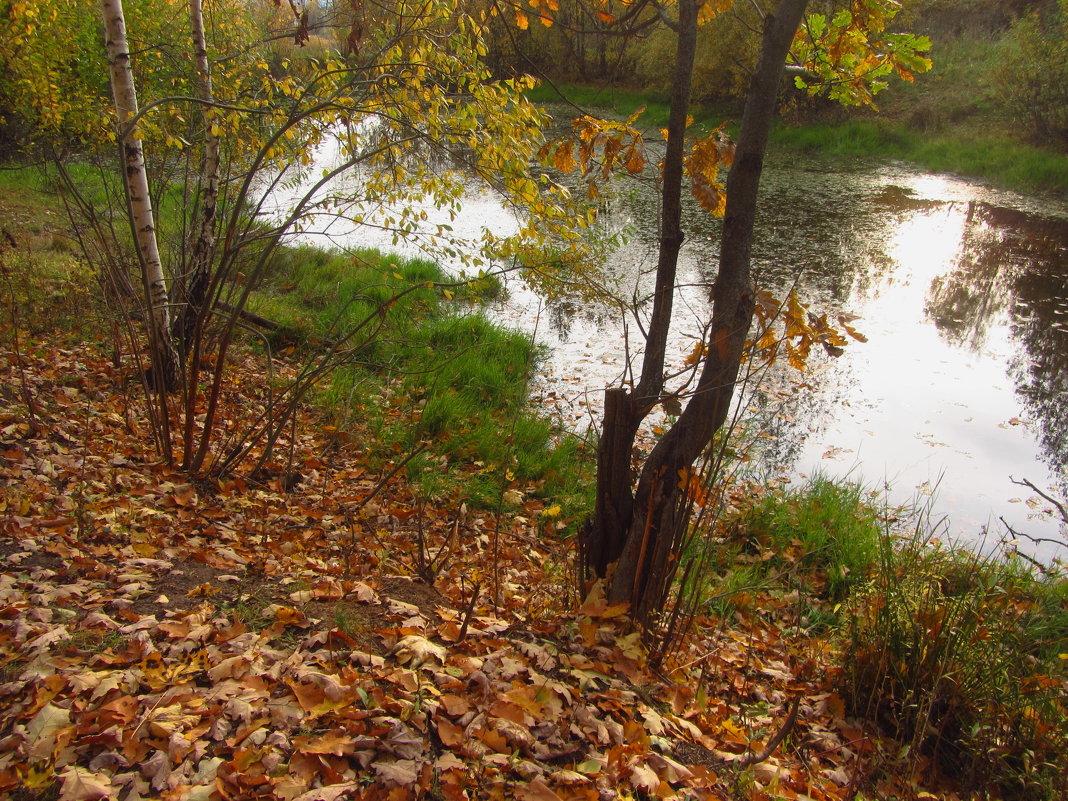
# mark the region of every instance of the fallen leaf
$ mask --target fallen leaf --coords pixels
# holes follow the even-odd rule
[[[440,665],[444,664],[446,656],[446,651],[444,647],[436,644],[419,635],[406,635],[391,650],[391,654],[397,659],[398,663],[409,666],[414,669],[429,663]]]
[[[419,779],[419,763],[413,760],[399,760],[392,762],[375,762],[372,766],[378,778],[388,785],[407,786],[415,784]]]
[[[515,797],[519,801],[563,801],[563,799],[555,792],[540,778],[536,778],[525,785],[517,785],[513,790]]]
[[[58,801],[96,801],[97,799],[112,798],[118,789],[113,787],[110,777],[105,774],[96,773],[74,766],[68,766],[60,776],[62,787]]]

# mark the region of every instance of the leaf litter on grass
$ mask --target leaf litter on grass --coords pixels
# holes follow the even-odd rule
[[[841,701],[829,688],[818,641],[787,633],[788,603],[768,600],[765,611],[729,622],[706,620],[664,673],[653,672],[622,608],[609,606],[594,592],[576,609],[567,609],[566,573],[567,545],[539,528],[539,500],[512,518],[417,504],[399,479],[362,506],[378,482],[354,447],[323,449],[328,435],[311,410],[303,410],[290,470],[304,479],[288,493],[279,478],[195,481],[153,459],[147,437],[131,417],[121,374],[95,351],[37,343],[23,359],[35,408],[32,428],[14,377],[16,359],[5,352],[0,432],[0,794],[51,793],[64,801],[114,799],[329,801],[333,799],[518,799],[532,801],[656,798],[838,799],[852,797],[884,744],[847,718]],[[764,747],[796,694],[803,697],[791,736],[766,761],[742,773],[737,765]],[[431,587],[416,578],[420,536],[440,555]]]

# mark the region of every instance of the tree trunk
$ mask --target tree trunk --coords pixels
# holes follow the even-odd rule
[[[141,140],[135,121],[138,112],[137,101],[121,0],[100,0],[105,29],[110,76],[118,124],[118,138],[124,162],[127,199],[133,233],[141,266],[148,313],[148,330],[153,362],[153,377],[157,388],[167,391],[175,390],[180,382],[179,361],[171,340],[168,294],[155,233],[154,217]]]
[[[681,199],[685,132],[689,108],[693,67],[696,48],[697,6],[694,0],[682,0],[679,4],[679,35],[661,190],[660,243],[652,310],[639,382],[632,392],[622,388],[608,388],[605,395],[605,413],[598,447],[595,514],[585,540],[587,571],[604,578],[609,565],[620,557],[632,521],[631,456],[638,427],[659,399],[663,388],[666,347],[672,314],[678,257],[683,241],[681,226]]]
[[[212,277],[212,264],[214,256],[214,229],[219,192],[220,160],[219,138],[214,133],[214,100],[211,76],[204,31],[202,0],[189,0],[190,21],[197,93],[201,103],[201,116],[204,129],[204,147],[199,198],[199,220],[186,273],[181,283],[179,309],[175,319],[174,334],[183,355],[187,354],[203,311]]]
[[[782,0],[775,15],[766,18],[759,61],[748,94],[733,165],[727,179],[727,204],[722,238],[719,270],[714,289],[712,322],[698,384],[682,415],[659,441],[643,465],[633,497],[627,475],[626,493],[627,531],[608,531],[614,519],[600,507],[600,500],[619,497],[624,490],[601,486],[602,473],[616,483],[623,478],[598,464],[598,512],[605,516],[593,522],[592,535],[604,537],[604,543],[622,543],[607,595],[612,602],[630,601],[635,618],[648,622],[666,600],[678,562],[680,545],[688,520],[687,473],[727,417],[741,363],[744,342],[752,320],[755,294],[749,269],[759,181],[785,60],[808,0]],[[619,432],[608,431],[608,418],[602,437],[615,441],[637,426],[662,392],[664,352],[670,320],[670,302],[659,297],[673,293],[678,254],[683,240],[675,206],[681,199],[681,186],[670,182],[671,137],[682,134],[669,128],[669,150],[665,160],[663,229],[653,314],[642,376],[632,398],[627,430]],[[696,16],[692,1],[680,1],[679,46],[671,119],[688,108],[692,55],[686,56],[696,32]],[[595,552],[592,541],[586,550]]]

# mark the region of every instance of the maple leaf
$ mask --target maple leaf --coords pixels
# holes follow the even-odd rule
[[[29,747],[28,757],[31,762],[40,762],[49,759],[57,747],[57,735],[63,730],[71,725],[69,710],[49,703],[40,709],[27,726],[26,730]]]
[[[105,774],[94,773],[75,766],[69,766],[60,775],[62,786],[59,801],[96,801],[97,799],[112,798],[117,789],[113,787],[110,777]]]

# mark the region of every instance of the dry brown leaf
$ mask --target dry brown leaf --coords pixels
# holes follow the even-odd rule
[[[412,634],[404,637],[395,645],[391,652],[400,664],[409,666],[414,669],[426,664],[433,664],[440,665],[444,664],[447,652],[444,647],[431,642],[422,636]]]
[[[115,797],[117,790],[112,784],[110,777],[105,774],[92,772],[75,766],[69,766],[59,775],[62,783],[59,801],[95,801],[102,799]]]
[[[376,761],[372,766],[378,779],[389,785],[409,786],[417,783],[419,779],[420,767],[419,763],[413,760],[397,760],[392,762]]]
[[[450,748],[455,748],[461,746],[467,739],[464,729],[443,718],[439,718],[435,720],[438,735],[444,745]]]
[[[515,797],[519,801],[563,801],[563,799],[555,792],[540,778],[536,778],[525,785],[517,785],[513,790]]]

